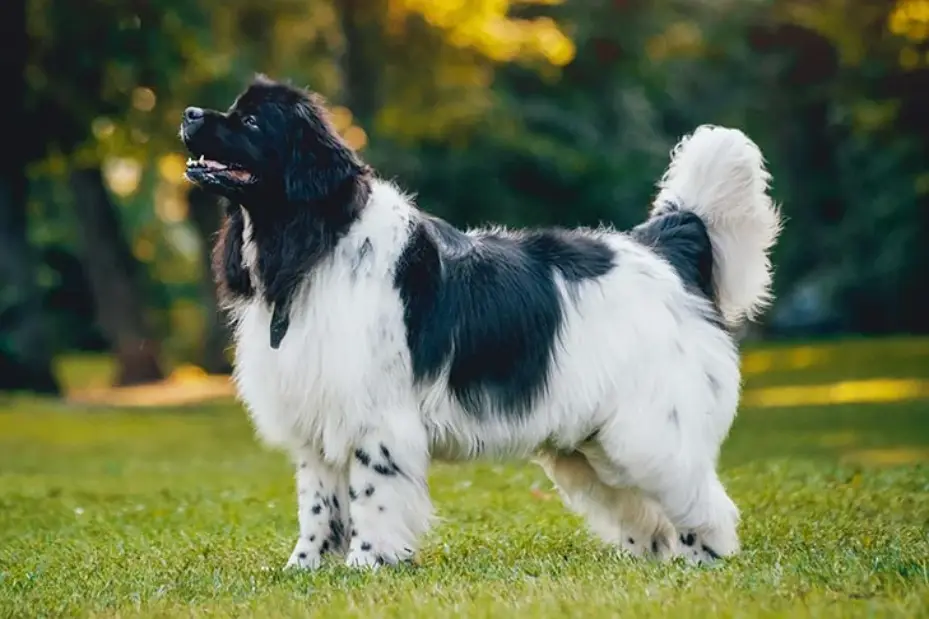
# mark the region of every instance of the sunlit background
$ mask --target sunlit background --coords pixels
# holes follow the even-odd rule
[[[3,9],[7,29],[24,27],[29,39],[3,60],[23,76],[10,97],[18,107],[6,120],[24,129],[2,174],[5,253],[0,335],[4,388],[79,389],[88,385],[51,383],[46,369],[72,353],[114,352],[117,365],[111,383],[145,383],[181,370],[227,373],[230,350],[203,266],[212,234],[221,222],[219,206],[183,180],[184,158],[176,130],[185,106],[226,107],[255,71],[311,87],[329,98],[339,130],[380,172],[416,192],[420,205],[459,224],[635,224],[643,217],[670,147],[680,135],[705,122],[741,127],[763,147],[788,224],[776,253],[778,303],[748,338],[806,338],[852,334],[920,333],[929,327],[925,274],[929,263],[929,115],[929,0],[860,1],[738,0],[521,0],[382,0],[333,2],[317,0],[111,2],[56,0],[9,0]]]

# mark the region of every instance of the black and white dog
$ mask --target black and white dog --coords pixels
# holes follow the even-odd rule
[[[187,108],[180,133],[189,153],[187,179],[231,200],[214,252],[214,273],[236,330],[235,382],[260,437],[292,454],[297,476],[299,536],[288,565],[315,569],[326,552],[345,554],[349,566],[374,566],[409,559],[432,518],[427,473],[431,458],[536,457],[566,501],[606,541],[637,555],[708,561],[738,551],[738,512],[716,474],[717,455],[737,411],[740,389],[739,357],[730,330],[762,309],[769,298],[771,267],[768,255],[780,229],[779,214],[767,193],[769,180],[759,148],[739,130],[702,126],[675,148],[647,222],[627,233],[607,229],[461,230],[423,212],[393,184],[377,177],[336,134],[317,95],[259,76],[226,112]]]

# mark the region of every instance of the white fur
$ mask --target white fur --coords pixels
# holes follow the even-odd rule
[[[293,455],[297,468],[300,537],[288,565],[316,568],[328,518],[342,519],[350,543],[329,548],[348,551],[348,565],[368,566],[408,559],[431,522],[432,508],[425,480],[430,458],[465,459],[477,456],[524,457],[536,455],[572,508],[587,516],[596,533],[632,552],[663,557],[680,552],[698,561],[736,552],[738,512],[715,474],[718,451],[736,413],[740,389],[739,360],[732,339],[705,318],[713,311],[706,300],[689,293],[669,264],[625,234],[603,230],[595,233],[618,253],[615,269],[568,292],[562,281],[565,315],[547,392],[524,418],[489,413],[480,420],[464,411],[448,391],[443,376],[421,387],[414,384],[400,298],[393,286],[393,272],[408,236],[415,206],[391,184],[378,179],[359,220],[340,241],[333,256],[314,270],[294,302],[289,332],[277,351],[269,346],[270,310],[258,300],[231,307],[237,346],[235,381],[260,437]],[[765,193],[768,177],[757,148],[738,130],[700,129],[677,148],[657,201],[673,196],[705,220],[715,249],[718,299],[728,322],[759,309],[767,294],[770,278],[767,252],[778,230],[777,215]],[[341,511],[323,505],[320,515],[312,512],[323,497],[340,496]],[[253,266],[255,249],[246,228],[244,260]],[[390,476],[373,472],[375,465],[399,470]],[[349,485],[356,499],[346,503]]]
[[[714,249],[715,283],[720,308],[728,324],[736,325],[744,318],[753,318],[770,303],[771,265],[768,253],[781,230],[780,216],[767,193],[771,175],[765,170],[762,152],[744,133],[735,129],[705,125],[680,141],[672,152],[672,162],[659,184],[660,192],[655,202],[658,207],[666,201],[681,201],[683,207],[697,214],[707,226]]]

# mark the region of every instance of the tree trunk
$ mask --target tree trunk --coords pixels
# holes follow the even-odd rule
[[[231,365],[226,355],[226,350],[230,344],[231,338],[225,317],[219,308],[216,285],[212,278],[211,257],[213,238],[222,224],[222,205],[218,199],[198,187],[192,187],[188,194],[189,216],[201,240],[204,274],[201,280],[202,305],[206,314],[206,325],[204,343],[201,355],[201,366],[209,372],[225,374],[231,372]]]
[[[348,107],[364,129],[369,132],[375,116],[380,108],[381,84],[381,69],[385,51],[383,43],[383,26],[386,22],[387,6],[385,0],[343,0],[338,3],[345,45],[342,61],[343,83],[343,103]]]
[[[92,288],[96,306],[97,319],[116,356],[118,371],[114,384],[121,386],[152,382],[162,379],[164,375],[159,363],[159,344],[152,337],[145,318],[145,309],[137,279],[138,265],[127,244],[116,208],[108,194],[99,168],[74,169],[71,175],[71,185],[75,197],[74,203],[83,242],[82,257]]]
[[[28,241],[27,214],[28,181],[26,176],[27,156],[22,149],[11,146],[0,160],[0,390],[28,391],[57,395],[61,391],[52,371],[52,351],[40,289],[37,284],[36,259]],[[10,118],[25,119],[27,113],[25,71],[28,43],[25,14],[25,0],[3,0],[0,4],[0,34],[5,42],[6,50],[0,57],[0,66],[5,77]]]

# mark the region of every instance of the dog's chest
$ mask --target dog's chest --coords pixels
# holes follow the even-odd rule
[[[293,441],[331,443],[363,424],[365,416],[392,399],[400,385],[409,382],[409,359],[404,338],[402,306],[388,279],[367,277],[352,270],[351,265],[344,269],[329,269],[320,273],[305,287],[296,292],[291,310],[290,325],[278,349],[271,348],[270,337],[272,313],[264,303],[253,301],[241,310],[236,331],[236,380],[240,395],[245,402],[260,434],[271,443],[288,443]]]

